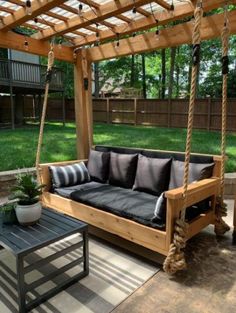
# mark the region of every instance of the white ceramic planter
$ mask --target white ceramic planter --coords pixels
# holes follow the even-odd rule
[[[17,218],[19,223],[23,225],[30,225],[34,224],[40,219],[42,211],[42,206],[40,202],[37,202],[37,203],[30,205],[23,205],[17,204],[16,208],[15,209]]]

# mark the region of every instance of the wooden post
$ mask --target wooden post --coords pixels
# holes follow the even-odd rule
[[[211,127],[211,97],[208,97],[208,119],[207,130],[210,131]]]
[[[62,119],[63,127],[65,127],[66,119],[65,104],[65,94],[63,90],[62,95]]]
[[[77,55],[74,68],[75,100],[75,118],[76,122],[77,144],[77,155],[79,159],[84,159],[88,158],[89,150],[93,143],[93,130],[92,107],[91,79],[91,64],[87,60],[86,55],[84,50],[80,50]]]
[[[110,122],[110,102],[108,97],[107,99],[106,107],[107,119],[106,117],[107,121],[107,124],[111,123]]]
[[[169,129],[171,126],[171,111],[172,101],[169,97],[168,101],[167,110],[167,125]]]
[[[137,126],[137,98],[134,98],[134,125]]]

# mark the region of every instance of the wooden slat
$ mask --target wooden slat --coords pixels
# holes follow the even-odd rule
[[[0,32],[0,47],[8,49],[12,49],[25,52],[24,44],[25,38],[24,36],[11,32]],[[37,55],[43,56],[47,56],[49,51],[50,51],[50,44],[47,42],[42,42],[29,37],[27,39],[29,44],[28,48],[28,52]],[[61,60],[63,60],[69,62],[74,62],[73,55],[73,51],[71,48],[63,46],[59,49],[56,44],[55,47],[55,51],[54,49],[55,58]]]
[[[66,0],[43,0],[39,1],[32,1],[31,6],[32,13],[31,15],[27,15],[25,6],[20,9],[16,10],[17,11],[13,14],[4,18],[2,22],[3,25],[0,28],[1,31],[7,31],[30,20],[39,15],[48,11],[64,2]]]
[[[188,203],[187,201],[187,206],[194,204],[192,203],[197,203],[204,199],[205,195],[210,196],[212,191],[214,195],[214,191],[218,188],[220,182],[220,178],[208,178],[210,179],[206,179],[193,183],[189,184],[187,193]],[[175,200],[176,199],[182,199],[183,197],[183,187],[182,187],[174,189],[165,192],[165,196],[166,198]]]
[[[122,24],[115,27],[111,30],[105,30],[100,33],[99,40],[102,41],[116,38],[116,33],[120,33],[123,35],[127,35],[131,34],[135,32],[146,30],[156,26],[156,20],[159,20],[158,25],[164,25],[174,21],[182,19],[187,17],[193,15],[195,7],[192,3],[185,3],[184,4],[176,6],[175,10],[171,13],[167,11],[161,12],[155,12],[154,15],[136,20],[135,21],[129,20],[127,24]],[[219,7],[223,6],[225,1],[223,0],[214,0],[216,1],[209,0],[205,0],[203,4],[203,9],[205,13]],[[84,39],[74,39],[74,44],[77,46],[81,46],[87,44],[91,44],[97,41],[97,37],[94,34],[86,36]],[[232,1],[236,4],[235,0]]]
[[[90,224],[126,239],[146,247],[154,251],[167,255],[168,251],[166,248],[166,232],[162,231],[140,224],[128,219],[120,217],[110,213],[76,202],[50,193],[44,193],[42,198],[45,205],[52,207],[61,212],[65,213],[69,215],[77,218]]]
[[[192,32],[193,24],[192,21],[174,26],[171,28],[162,30],[157,39],[155,32],[145,33],[132,38],[124,39],[120,40],[120,45],[118,49],[115,43],[110,43],[87,49],[87,53],[89,61],[95,62],[107,59],[115,58],[127,55],[152,51],[154,50],[177,46],[184,44],[191,44],[192,40]],[[215,15],[206,17],[202,19],[201,32],[201,36],[202,40],[206,40],[216,38],[220,36],[222,31],[222,26],[224,22],[224,14],[217,14]],[[229,13],[230,29],[230,34],[236,34],[236,10],[234,10]]]
[[[162,7],[168,10],[172,9],[171,8],[171,5],[166,2],[167,1],[161,0],[154,0],[154,2],[155,2]]]
[[[55,25],[54,29],[47,29],[39,33],[33,35],[34,38],[39,39],[46,39],[50,38],[55,35],[62,35],[68,32],[70,32],[79,28],[83,28],[91,24],[95,23],[124,12],[128,11],[133,8],[134,4],[133,0],[122,0],[118,1],[110,1],[100,6],[99,15],[93,10],[85,11],[82,17],[75,16],[77,17],[72,18],[66,23],[62,23]],[[150,2],[150,0],[136,0],[135,5],[137,7],[139,7]]]

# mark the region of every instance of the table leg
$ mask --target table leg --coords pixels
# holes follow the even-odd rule
[[[88,230],[85,230],[83,233],[83,248],[84,264],[84,272],[87,274],[89,274],[89,255],[88,238]]]
[[[25,291],[24,272],[24,258],[21,256],[17,256],[16,259],[17,278],[17,283],[18,297],[19,313],[26,313],[26,295]]]

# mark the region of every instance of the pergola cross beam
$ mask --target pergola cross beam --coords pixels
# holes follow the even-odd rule
[[[39,1],[32,1],[31,6],[31,12],[32,12],[29,16],[27,13],[26,6],[23,6],[19,9],[14,12],[14,13],[7,16],[2,20],[0,28],[1,31],[7,31],[11,29],[21,25],[28,21],[33,19],[33,18],[45,13],[55,7],[66,1],[64,0],[43,0]]]
[[[192,32],[193,24],[191,20],[190,22],[183,23],[169,28],[163,29],[158,36],[153,32],[151,32],[139,35],[133,38],[129,38],[120,40],[120,44],[118,48],[114,42],[112,42],[96,47],[86,49],[87,53],[87,58],[92,62],[96,62],[108,59],[117,58],[128,55],[137,54],[170,47],[179,46],[185,44],[191,44],[192,40]],[[219,37],[221,34],[224,23],[224,14],[216,14],[211,16],[205,17],[202,19],[201,32],[201,36],[202,40],[207,40]],[[229,14],[230,34],[236,34],[236,10],[232,10]]]
[[[120,0],[118,1],[110,1],[100,6],[99,10],[90,10],[83,13],[82,16],[78,16],[71,18],[67,23],[63,22],[55,25],[54,29],[50,28],[44,30],[38,33],[33,35],[33,38],[40,39],[48,39],[56,35],[62,35],[66,33],[71,32],[80,28],[83,28],[90,25],[104,20],[114,16],[119,15],[130,10],[134,7],[134,0]],[[135,7],[139,7],[148,3],[150,3],[150,0],[135,0]]]
[[[148,17],[141,18],[137,20],[132,21],[128,24],[122,24],[113,28],[112,30],[110,29],[99,32],[99,41],[101,42],[106,40],[115,39],[117,35],[115,34],[120,34],[120,36],[125,35],[129,35],[133,33],[146,30],[151,28],[157,26],[157,19],[158,21],[158,25],[165,25],[171,22],[185,18],[189,16],[193,15],[195,7],[192,3],[185,3],[184,4],[178,5],[173,12],[168,11],[160,12],[156,12],[152,15]],[[85,45],[90,45],[98,41],[98,39],[94,33],[83,38],[74,39],[75,46],[79,47]],[[205,0],[203,4],[203,8],[204,12],[208,12],[212,10],[220,7],[224,5],[225,0],[214,0],[216,1],[209,0]],[[232,0],[232,4],[236,4],[236,0]]]

